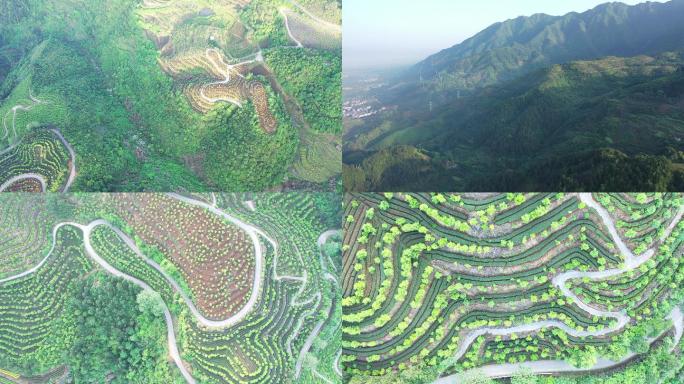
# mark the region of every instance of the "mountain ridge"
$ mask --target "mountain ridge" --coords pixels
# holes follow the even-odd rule
[[[674,50],[682,45],[684,38],[684,25],[680,17],[684,12],[684,0],[672,0],[666,3],[649,2],[630,6],[620,2],[605,3],[582,13],[572,12],[562,16],[552,16],[540,13],[529,16],[522,16],[492,25],[465,41],[430,56],[413,66],[406,74],[406,78],[441,84],[440,88],[455,89],[473,89],[510,79],[542,67],[574,60],[583,60],[606,56],[633,56]]]
[[[417,73],[389,80],[388,84],[370,92],[386,112],[358,122],[345,134],[344,173],[346,190],[443,190],[447,191],[532,190],[602,191],[607,190],[662,191],[684,189],[684,22],[684,0],[673,0],[667,3],[646,3],[631,7],[620,3],[607,3],[586,12],[555,16],[539,14],[495,24],[467,41],[437,54],[446,58],[455,51],[476,53],[459,61],[443,61],[438,65],[456,65],[457,70],[442,71],[418,81]]]

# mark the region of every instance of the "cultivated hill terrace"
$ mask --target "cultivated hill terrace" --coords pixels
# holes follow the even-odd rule
[[[341,313],[337,272],[341,263],[339,227],[340,197],[333,194],[172,194],[0,194],[0,325],[0,383],[22,383],[75,382],[224,384],[290,382],[309,384],[340,381],[342,373],[340,366]]]
[[[92,1],[12,0],[3,2],[0,17],[0,161],[11,163],[9,171],[0,175],[1,190],[90,191],[255,191],[292,189],[327,190],[336,188],[341,170],[341,49],[340,4],[332,0],[298,2],[279,0],[226,1],[222,0]],[[46,142],[47,150],[28,153]]]
[[[347,377],[355,383],[414,379],[425,383],[458,372],[481,368],[480,375],[495,377],[512,376],[522,365],[535,372],[581,372],[586,369],[611,367],[649,350],[649,344],[674,329],[674,344],[678,344],[682,326],[679,305],[683,300],[681,259],[684,236],[684,202],[682,194],[451,194],[371,193],[346,195],[345,204],[345,230],[342,279],[343,289],[343,360]],[[682,364],[669,366],[656,374],[673,374]]]

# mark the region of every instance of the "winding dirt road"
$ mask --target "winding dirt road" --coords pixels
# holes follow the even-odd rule
[[[13,184],[19,181],[29,179],[35,179],[40,183],[41,187],[41,191],[46,191],[47,187],[47,182],[45,178],[41,175],[36,173],[28,173],[24,174],[18,175],[9,179],[0,185],[0,192],[3,192],[9,187]]]
[[[145,282],[118,270],[105,261],[93,248],[90,239],[91,233],[97,226],[105,226],[113,230],[122,241],[137,255],[163,275],[167,281],[181,296],[198,323],[210,328],[224,328],[229,327],[241,321],[252,309],[258,298],[262,278],[263,260],[262,250],[255,231],[253,227],[212,206],[180,195],[170,194],[175,198],[190,204],[202,206],[238,225],[250,235],[255,243],[255,250],[257,261],[257,267],[255,273],[255,285],[249,303],[236,314],[225,320],[215,321],[207,319],[197,310],[192,302],[182,290],[176,281],[172,278],[155,262],[144,255],[129,236],[107,221],[100,219],[96,220],[85,226],[74,222],[65,222],[57,224],[52,231],[52,245],[46,256],[33,268],[10,277],[0,279],[0,284],[27,276],[35,272],[42,267],[52,254],[55,248],[58,230],[65,226],[72,226],[79,229],[83,232],[84,247],[88,256],[110,274],[127,280],[147,290],[153,290]],[[188,383],[195,384],[195,381],[184,365],[178,351],[172,316],[168,308],[164,302],[164,313],[167,326],[167,330],[169,353]]]
[[[225,76],[225,79],[220,81],[210,83],[205,85],[200,88],[200,96],[206,101],[212,104],[223,101],[233,104],[240,108],[243,106],[241,101],[230,97],[221,97],[213,98],[206,96],[205,90],[210,86],[227,84],[233,81],[230,73],[244,79],[245,77],[238,71],[234,68],[243,65],[263,61],[263,55],[261,51],[257,52],[257,53],[248,57],[254,56],[253,59],[244,61],[234,64],[228,64],[224,62],[220,52],[216,48],[211,48],[204,51],[207,58],[217,70]],[[222,60],[219,64],[211,57],[210,52],[214,52]]]
[[[286,29],[291,40],[292,40],[296,43],[296,47],[298,48],[302,48],[304,47],[302,43],[294,36],[290,28],[289,24],[289,20],[284,8],[280,8],[279,11],[283,18],[284,18]]]
[[[655,253],[655,246],[647,250],[641,256],[636,256],[619,236],[614,221],[607,211],[586,192],[579,195],[580,200],[599,214],[613,241],[623,256],[624,262],[621,268],[592,272],[571,271],[559,274],[552,281],[554,285],[562,291],[564,295],[589,314],[595,316],[616,318],[617,322],[615,327],[592,331],[578,331],[559,321],[550,320],[512,327],[480,328],[468,334],[461,343],[453,359],[458,360],[465,354],[472,343],[480,336],[485,335],[502,336],[514,333],[521,333],[530,332],[546,328],[556,327],[575,337],[601,336],[615,332],[623,328],[631,320],[624,311],[612,312],[598,310],[582,302],[566,285],[568,280],[588,278],[592,280],[602,279],[619,275],[637,268],[650,259]],[[535,373],[579,372],[615,366],[634,355],[617,362],[601,359],[595,366],[588,369],[575,368],[563,360],[553,360],[541,361],[518,364],[506,364],[490,365],[478,368],[478,371],[491,378],[510,377],[522,367],[529,368]],[[684,326],[682,322],[682,314],[679,308],[674,308],[668,317],[673,320],[678,339],[681,335]],[[681,206],[660,240],[664,240],[669,236],[684,214],[684,206]],[[453,384],[458,382],[459,375],[451,375],[439,379],[433,384]]]
[[[53,240],[51,249],[43,260],[36,266],[28,270],[8,278],[0,279],[0,284],[27,276],[35,272],[42,267],[52,254],[56,244],[56,238],[58,230],[65,226],[72,226],[79,229],[83,232],[83,237],[84,247],[88,256],[105,270],[113,276],[122,278],[131,282],[146,290],[154,291],[151,287],[144,282],[132,276],[126,274],[113,267],[97,254],[90,241],[90,236],[93,229],[101,225],[113,228],[110,223],[104,220],[96,220],[85,226],[74,222],[65,222],[57,224],[53,229],[52,234]],[[189,384],[195,384],[195,381],[185,367],[180,356],[177,345],[173,323],[173,318],[166,304],[162,302],[164,309],[164,314],[167,326],[167,337],[169,352],[170,355]],[[129,245],[126,239],[122,239]],[[161,269],[158,270],[163,273]],[[117,234],[121,233],[117,231]]]
[[[203,201],[193,199],[174,193],[169,193],[168,196],[193,205],[207,209],[218,215],[227,219],[244,230],[254,239],[258,240],[258,236],[262,237],[272,245],[274,254],[273,280],[278,281],[288,280],[300,283],[300,288],[291,300],[289,305],[296,306],[303,306],[315,303],[311,307],[309,314],[313,313],[320,303],[321,297],[321,293],[319,292],[303,301],[299,301],[308,283],[308,272],[304,270],[303,276],[277,275],[277,269],[279,250],[279,243],[261,229],[246,223],[239,219],[229,215],[217,208],[215,204],[209,204]],[[295,376],[299,377],[304,357],[324,324],[324,321],[316,325],[313,331],[309,335],[303,347],[299,352],[299,356],[295,365]],[[304,322],[304,318],[300,317],[294,331],[287,340],[288,353],[292,353],[292,343],[294,339],[299,334]],[[321,247],[327,240],[331,236],[340,231],[338,230],[328,230],[319,236],[317,243],[321,257],[322,255]],[[261,260],[257,257],[257,266],[256,270],[261,273],[265,260]],[[327,279],[331,279],[337,284],[337,279],[331,274],[326,272],[324,276]],[[295,250],[303,266],[304,261],[301,257],[301,253],[295,244]],[[249,208],[255,208],[253,201],[250,201]],[[261,246],[255,244],[255,249],[259,249],[261,256]],[[261,278],[255,279],[255,283],[261,284]],[[252,292],[258,292],[261,290],[255,286]],[[243,309],[243,310],[251,306],[249,301]],[[254,299],[256,303],[256,297],[253,296],[250,300]]]
[[[511,364],[488,365],[477,369],[480,372],[490,378],[502,378],[511,377],[514,373],[523,369],[528,370],[535,374],[542,375],[564,373],[577,373],[588,372],[612,368],[621,365],[638,355],[634,352],[630,352],[621,359],[617,361],[610,360],[605,358],[598,359],[596,364],[589,368],[578,368],[562,360],[548,360]],[[681,331],[684,324],[681,309],[676,306],[668,317],[672,320],[675,331],[675,335],[673,349],[678,344],[682,336]],[[458,375],[453,375],[437,380],[434,384],[458,384]],[[650,338],[646,341],[649,343],[653,342],[656,338]]]
[[[76,167],[76,155],[74,149],[70,144],[63,136],[59,130],[51,127],[50,131],[58,137],[69,153],[70,157],[69,175],[67,181],[62,189],[63,194],[67,192],[73,183],[77,174]],[[6,118],[10,111],[13,113],[12,126],[13,140],[17,138],[16,127],[16,116],[17,110],[29,111],[35,106],[46,102],[40,100],[33,96],[29,89],[29,97],[34,104],[31,106],[15,105],[3,118],[3,124],[5,133],[1,140],[8,139],[9,133],[6,123]],[[0,186],[0,193],[15,182],[25,179],[36,178],[40,183],[44,193],[47,188],[47,182],[44,176],[33,173],[26,173],[14,177],[8,180]],[[0,151],[0,156],[14,149],[20,142],[20,140]]]
[[[332,315],[333,309],[332,304],[335,301],[331,301],[331,306],[327,310],[328,314],[328,318],[323,319],[317,323],[313,330],[309,335],[305,343],[300,351],[298,359],[295,366],[295,379],[300,377],[303,360],[325,324]],[[319,250],[319,257],[322,270],[325,271],[324,277],[333,282],[334,285],[339,285],[337,278],[333,275],[329,273],[329,269],[324,261],[325,258],[323,254],[322,246],[326,243],[328,238],[331,236],[341,232],[341,230],[328,230],[320,235],[317,241],[317,243]],[[314,373],[315,374],[327,382],[331,382],[329,380],[315,370]],[[318,302],[320,303],[320,296]]]
[[[29,98],[34,104],[29,106],[25,106],[20,104],[15,105],[9,110],[7,112],[3,118],[3,125],[5,132],[3,136],[0,140],[9,139],[9,132],[6,121],[10,111],[12,112],[13,116],[12,120],[12,124],[13,140],[17,138],[16,127],[16,115],[18,110],[25,111],[29,111],[37,105],[46,103],[33,96],[31,91],[29,88]]]
[[[52,128],[54,129],[50,129],[60,140],[63,144],[69,153],[71,158],[70,165],[70,171],[68,179],[65,185],[62,190],[65,194],[69,189],[73,183],[77,174],[76,165],[76,154],[73,148],[67,140],[66,140],[58,129]],[[45,188],[42,189],[45,190]]]
[[[83,243],[87,255],[108,273],[131,282],[146,290],[154,291],[148,284],[113,267],[96,252],[91,243],[91,235],[93,230],[100,226],[104,226],[112,230],[135,254],[160,273],[181,297],[198,323],[209,328],[226,328],[232,326],[241,321],[252,311],[258,299],[262,284],[265,260],[263,255],[263,251],[258,235],[263,236],[272,243],[277,256],[277,243],[268,237],[262,230],[251,225],[207,203],[170,192],[169,196],[185,203],[204,208],[236,225],[248,233],[254,243],[256,262],[254,284],[249,301],[239,312],[227,319],[219,321],[206,319],[196,308],[193,302],[183,291],[177,282],[170,276],[153,260],[145,256],[129,236],[106,220],[101,219],[95,220],[87,225],[83,225],[75,222],[63,222],[54,226],[52,232],[52,245],[45,257],[35,266],[30,269],[10,277],[0,279],[0,284],[19,279],[34,273],[42,267],[53,254],[57,241],[57,233],[62,227],[69,226],[75,227],[83,232]],[[167,339],[170,356],[181,372],[187,383],[192,384],[197,383],[183,362],[178,349],[172,313],[163,301],[164,315],[167,328]],[[302,359],[321,330],[323,322],[315,327],[301,351],[297,364],[297,371],[301,369]],[[320,303],[322,294],[318,293],[302,303],[297,304],[295,297],[291,301],[291,305],[305,305],[314,302]],[[335,231],[327,231],[320,236],[317,242],[320,248]],[[308,280],[305,272],[304,277],[279,276],[280,280],[287,278],[298,280],[305,286]],[[326,273],[326,278],[338,282],[333,275]],[[297,330],[304,324],[301,318]],[[318,304],[312,307],[313,312],[317,309]]]
[[[90,242],[90,234],[93,229],[101,224],[113,228],[109,223],[103,220],[97,220],[86,226],[75,224],[75,226],[83,230],[84,236],[84,244],[87,254],[96,262],[109,273],[114,276],[122,278],[135,284],[146,290],[155,292],[151,287],[141,280],[126,274],[116,269],[110,265],[96,253]],[[167,342],[170,355],[181,372],[187,383],[191,384],[195,384],[196,382],[190,373],[186,368],[182,360],[178,349],[173,322],[173,318],[166,303],[162,301],[164,312],[165,321],[167,326]],[[159,269],[160,273],[163,270]],[[180,293],[183,291],[177,291]]]

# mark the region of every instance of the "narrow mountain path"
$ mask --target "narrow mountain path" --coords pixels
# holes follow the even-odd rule
[[[302,301],[298,301],[308,284],[308,272],[304,270],[303,276],[278,275],[276,271],[279,252],[279,243],[261,229],[246,223],[239,219],[228,214],[212,205],[202,201],[193,199],[174,193],[169,193],[168,195],[181,201],[208,209],[218,215],[227,219],[244,230],[254,239],[258,240],[258,236],[260,236],[270,243],[274,251],[274,258],[273,279],[276,281],[288,280],[300,283],[300,288],[290,302],[290,305],[297,306],[311,305],[311,313],[313,313],[318,307],[322,298],[320,292],[309,298]],[[303,347],[299,352],[299,356],[295,365],[295,373],[296,377],[300,376],[303,359],[310,348],[316,337],[324,325],[324,321],[316,325],[313,331],[309,335]],[[287,342],[288,352],[292,353],[292,342],[304,324],[304,316],[302,316],[295,327],[296,331],[291,335]],[[327,240],[331,236],[340,230],[330,230],[321,234],[317,240],[317,244],[320,252],[321,247]],[[263,270],[262,266],[265,262],[262,255],[257,262],[256,271],[261,272]],[[256,303],[257,296],[253,296],[243,310]],[[303,266],[304,261],[301,257],[301,253],[295,244],[295,250]],[[326,278],[331,278],[336,282],[334,276],[326,272]],[[261,246],[257,243],[254,248],[259,250],[261,255]],[[261,277],[255,280],[255,284],[261,283]],[[252,292],[258,292],[261,290],[255,286]],[[255,303],[250,304],[253,298]]]
[[[334,311],[334,307],[332,306],[335,300],[331,300],[331,304],[327,309],[328,317],[319,321],[309,335],[300,351],[295,367],[295,378],[299,379],[301,372],[302,364],[306,354],[310,349],[326,322],[330,320]],[[339,283],[336,277],[329,272],[329,267],[326,263],[322,247],[330,236],[340,233],[340,230],[328,230],[320,235],[317,241],[319,252],[319,256],[321,268],[324,272],[324,278],[331,281],[334,286],[338,286]],[[314,373],[320,377],[325,379],[326,383],[330,381],[324,377],[314,369]],[[316,308],[320,302],[320,294],[319,299]]]
[[[16,116],[18,110],[25,111],[29,111],[38,105],[46,102],[39,99],[33,96],[31,91],[29,88],[29,98],[33,103],[33,105],[26,106],[19,104],[15,105],[7,112],[3,118],[3,125],[5,132],[3,136],[0,140],[9,140],[9,130],[7,126],[7,117],[11,110],[12,114],[12,129],[13,135],[12,140],[16,139],[17,135],[16,128]]]
[[[96,262],[109,273],[114,276],[122,278],[131,282],[139,286],[145,290],[154,291],[150,286],[141,280],[120,271],[110,265],[95,252],[90,241],[91,230],[100,225],[106,225],[113,229],[109,223],[103,220],[97,220],[86,226],[74,224],[77,227],[82,229],[84,234],[84,244],[87,254]],[[164,315],[167,328],[167,342],[170,355],[181,372],[187,383],[192,384],[197,383],[185,366],[182,360],[178,349],[173,322],[173,317],[166,303],[162,301],[164,309]],[[177,291],[180,293],[183,291]]]
[[[16,105],[9,110],[3,118],[3,125],[5,132],[3,136],[0,140],[9,140],[9,131],[7,125],[7,115],[12,111],[12,123],[13,141],[17,138],[16,125],[16,115],[18,110],[25,111],[29,111],[36,106],[47,102],[40,100],[33,95],[29,88],[29,98],[34,104],[30,106]],[[70,143],[66,140],[59,130],[51,127],[50,131],[57,136],[69,153],[70,157],[69,172],[68,178],[62,190],[63,194],[67,192],[73,183],[77,174],[76,167],[76,155],[74,150]],[[47,188],[47,183],[45,177],[32,173],[25,173],[27,174],[18,175],[4,183],[0,187],[0,193],[13,183],[6,184],[12,180],[17,181],[30,178],[35,178],[39,180],[44,193]],[[14,149],[20,142],[19,140],[0,151],[0,156]]]
[[[31,275],[41,268],[47,261],[51,257],[57,243],[57,233],[62,227],[69,226],[75,227],[83,232],[83,243],[87,255],[109,274],[129,281],[146,290],[154,291],[148,284],[113,267],[96,252],[91,243],[91,235],[93,230],[100,226],[104,226],[112,230],[124,243],[127,247],[163,276],[172,287],[183,299],[197,323],[209,328],[228,328],[243,320],[253,309],[258,299],[262,284],[264,267],[265,262],[262,247],[258,237],[260,235],[272,242],[277,256],[277,244],[260,229],[247,223],[210,204],[171,192],[169,196],[185,203],[204,208],[236,225],[248,233],[254,243],[256,261],[254,284],[249,301],[239,312],[227,319],[218,321],[206,319],[196,308],[193,302],[183,291],[177,282],[170,276],[153,260],[144,255],[132,239],[117,227],[102,219],[94,220],[87,225],[83,225],[75,222],[63,222],[54,226],[52,232],[52,245],[45,257],[35,266],[16,275],[0,279],[0,284],[19,279]],[[196,384],[196,382],[182,360],[178,349],[174,324],[174,319],[167,305],[164,302],[164,315],[167,328],[167,337],[169,354],[188,384]],[[315,339],[323,325],[314,328],[301,351],[297,367],[301,367],[302,359]],[[305,305],[316,302],[312,307],[312,311],[316,310],[321,299],[320,292],[302,303],[296,303],[295,297],[291,301],[291,305]],[[319,248],[335,231],[328,231],[320,235],[318,240]],[[306,272],[303,277],[287,277],[301,282],[303,288],[309,280]],[[333,275],[326,273],[326,278],[336,281]],[[301,317],[297,328],[303,327],[303,319]]]
[[[218,85],[225,85],[235,81],[232,76],[236,76],[244,79],[245,77],[238,71],[234,68],[244,65],[263,61],[263,55],[261,50],[252,56],[254,56],[254,58],[233,64],[228,64],[224,62],[220,52],[215,48],[211,48],[204,51],[207,58],[218,71],[225,76],[224,80],[214,82],[204,85],[200,89],[200,96],[207,102],[212,104],[223,101],[233,104],[240,108],[243,106],[240,100],[229,97],[219,97],[213,98],[206,95],[205,91],[208,87]],[[220,58],[221,62],[218,62],[211,57],[210,52],[214,52],[216,56]]]
[[[63,222],[56,225],[53,229],[52,235],[53,239],[52,246],[45,258],[36,266],[28,270],[11,277],[0,279],[0,284],[27,276],[35,272],[42,267],[52,254],[54,250],[57,240],[56,236],[59,229],[65,226],[72,226],[79,229],[83,232],[83,241],[85,250],[87,255],[108,273],[116,277],[122,278],[131,282],[145,290],[155,291],[149,285],[137,278],[120,271],[112,266],[101,257],[93,248],[90,239],[92,230],[99,226],[104,225],[115,230],[119,236],[121,232],[116,230],[109,222],[100,219],[94,221],[87,225],[83,225],[73,222]],[[166,303],[162,302],[164,309],[164,314],[167,327],[167,337],[169,352],[170,355],[186,380],[190,384],[196,384],[195,380],[187,370],[180,356],[177,345],[173,322],[173,317],[170,312]],[[130,238],[126,237],[121,239],[130,247]],[[158,271],[165,274],[159,267]],[[137,252],[137,247],[131,249]],[[177,284],[172,284],[177,290]],[[182,294],[182,290],[177,292]]]
[[[18,175],[9,179],[0,185],[0,192],[2,192],[15,183],[22,180],[33,179],[37,180],[40,183],[42,192],[46,191],[47,187],[47,181],[42,175],[35,173],[27,173],[25,174]]]
[[[592,331],[578,331],[559,321],[549,320],[511,327],[480,328],[468,334],[461,343],[452,359],[459,360],[465,354],[470,346],[481,335],[503,336],[518,333],[532,332],[537,330],[554,327],[561,329],[570,335],[577,337],[602,336],[618,331],[627,325],[630,319],[625,311],[613,312],[598,310],[582,302],[566,285],[568,280],[587,278],[593,280],[616,276],[633,270],[649,260],[656,252],[655,246],[649,249],[638,257],[633,253],[619,235],[612,217],[589,193],[579,193],[579,199],[599,214],[613,241],[624,258],[624,262],[621,268],[607,270],[595,272],[569,271],[555,276],[552,280],[553,284],[561,290],[564,295],[585,311],[593,316],[606,317],[612,317],[618,321],[615,327]],[[510,377],[522,367],[530,368],[535,373],[572,372],[579,372],[588,370],[576,368],[561,359],[517,364],[502,364],[485,366],[477,369],[492,378]],[[665,240],[672,232],[684,214],[684,206],[681,206],[670,224],[661,237],[661,241]],[[675,325],[675,330],[679,329],[679,338],[684,327],[681,323],[682,316],[679,308],[674,308],[670,315]],[[631,357],[629,356],[619,362],[615,362],[603,359],[590,369],[598,369],[617,365]],[[452,375],[438,379],[434,384],[456,383],[459,375]]]
[[[211,328],[224,328],[229,327],[241,321],[251,310],[257,299],[261,280],[262,252],[261,247],[251,227],[226,213],[214,208],[222,216],[236,223],[252,235],[255,242],[255,252],[258,266],[255,272],[255,283],[257,287],[253,291],[249,301],[253,304],[244,307],[241,311],[225,320],[217,321],[206,319],[196,308],[191,300],[181,289],[177,282],[172,278],[155,262],[144,255],[131,238],[106,220],[98,219],[87,225],[83,225],[73,222],[63,222],[56,225],[52,232],[52,245],[46,256],[35,266],[30,269],[13,276],[0,279],[0,284],[28,276],[42,267],[51,256],[55,248],[58,230],[65,226],[72,226],[79,229],[83,232],[83,240],[85,249],[88,256],[106,271],[114,276],[125,279],[147,290],[153,290],[150,286],[138,279],[116,269],[99,256],[92,246],[90,238],[92,232],[96,227],[105,226],[113,230],[122,241],[137,255],[156,270],[161,273],[174,290],[179,293],[190,310],[195,319],[198,323]],[[178,351],[172,316],[168,308],[164,302],[164,308],[167,330],[169,353],[188,383],[194,384],[195,381],[185,367]],[[186,198],[182,199],[196,205],[198,201]]]
[[[144,282],[132,276],[126,274],[113,267],[100,257],[93,248],[90,240],[90,236],[93,229],[101,225],[108,225],[111,229],[111,224],[104,220],[96,220],[87,225],[83,225],[73,222],[63,222],[58,224],[53,228],[52,235],[52,246],[44,259],[39,264],[28,270],[10,277],[0,279],[0,284],[25,277],[35,272],[42,267],[52,254],[55,248],[57,241],[57,233],[60,228],[67,226],[72,226],[79,229],[83,232],[83,240],[85,250],[88,256],[106,271],[114,276],[122,278],[131,282],[146,290],[154,291],[151,287]],[[173,326],[173,318],[166,304],[167,303],[163,303],[164,309],[164,313],[167,326],[167,336],[169,352],[170,355],[189,384],[195,384],[195,381],[185,367],[178,351],[175,334]]]
[[[684,332],[684,314],[680,308],[676,307],[669,316],[669,319],[673,322],[675,331],[674,340],[674,345],[677,345],[680,341]]]
[[[73,148],[67,140],[66,140],[58,129],[52,128],[51,131],[58,137],[69,153],[70,157],[69,172],[69,176],[65,185],[62,190],[63,194],[67,192],[73,183],[77,174],[76,165],[76,154]],[[42,189],[45,191],[45,188]]]
[[[285,8],[280,8],[279,11],[283,17],[285,22],[286,29],[291,40],[292,40],[296,43],[296,47],[298,48],[302,48],[304,47],[302,43],[294,36],[290,28],[289,24],[289,20],[285,10]]]
[[[338,376],[343,378],[343,374],[342,369],[340,364],[340,360],[342,355],[342,350],[340,350],[337,355],[334,362],[333,368]]]

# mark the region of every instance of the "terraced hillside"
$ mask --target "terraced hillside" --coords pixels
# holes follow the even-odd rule
[[[64,192],[68,191],[76,175],[75,158],[68,145],[59,132],[55,129],[36,131],[26,136],[20,141],[0,151],[0,192],[6,191],[17,192]]]
[[[341,132],[340,108],[341,34],[340,22],[334,23],[321,18],[317,14],[339,19],[340,7],[336,2],[319,1],[303,6],[296,2],[263,0],[224,2],[176,0],[144,2],[138,14],[145,32],[155,44],[160,53],[159,63],[164,72],[171,76],[196,112],[206,114],[223,104],[228,104],[240,109],[244,108],[253,109],[264,134],[273,135],[280,129],[292,129],[288,126],[293,119],[300,130],[300,151],[294,164],[292,175],[304,181],[320,183],[339,173],[339,149],[335,145],[335,136]],[[293,50],[305,50],[308,54],[286,61],[272,61]],[[311,154],[324,165],[324,173],[309,163]],[[326,57],[324,64],[318,61],[319,54]],[[317,115],[306,113],[312,110],[323,111]],[[321,69],[328,69],[326,74],[319,73]],[[327,146],[328,150],[320,150],[321,145]]]
[[[11,205],[30,206],[31,195],[8,194],[0,206],[8,216],[6,226],[21,225],[33,228],[31,234],[3,244],[0,265],[14,265],[2,271],[0,283],[0,377],[14,383],[74,382],[149,383],[269,383],[278,382],[329,383],[341,380],[340,359],[341,314],[338,306],[340,293],[335,272],[341,261],[339,230],[327,225],[339,222],[339,201],[333,194],[272,194],[249,195],[101,194],[41,196],[48,208],[39,210],[55,213],[54,221],[28,220],[24,211]],[[17,260],[17,252],[28,255],[26,260]]]
[[[16,274],[31,267],[39,262],[42,255],[46,253],[51,245],[49,233],[59,218],[49,207],[46,196],[39,194],[24,194],[8,193],[0,195],[0,261],[0,278]]]
[[[334,0],[319,0],[300,3],[278,0],[120,0],[83,2],[79,0],[7,0],[0,21],[0,153],[9,152],[18,142],[27,142],[36,131],[57,130],[75,168],[69,164],[69,185],[76,191],[202,191],[335,190],[341,174],[341,50],[340,3]],[[61,184],[35,177],[23,177],[10,190],[67,189]],[[31,174],[52,166],[56,161],[39,159],[21,163],[22,173]]]
[[[169,257],[171,264],[169,268],[176,270],[188,284],[198,306],[207,317],[214,318],[226,317],[244,306],[248,300],[253,283],[256,260],[244,256],[254,254],[254,244],[248,239],[248,235],[238,227],[224,223],[220,218],[199,207],[185,207],[184,203],[164,195],[136,194],[122,194],[114,197],[119,214],[137,236],[145,243],[155,247],[160,253]],[[177,215],[179,211],[185,212],[182,216]]]
[[[354,383],[431,382],[442,376],[438,383],[469,382],[476,377],[509,378],[522,368],[531,373],[581,373],[593,369],[619,371],[608,382],[617,382],[645,370],[644,366],[627,364],[652,349],[654,354],[681,356],[680,340],[684,324],[679,306],[684,300],[684,292],[680,289],[684,273],[680,267],[684,237],[684,194],[424,194],[390,193],[384,194],[348,194],[345,199],[345,215],[342,280],[343,292],[343,361],[347,379]],[[649,373],[668,383],[683,367],[668,357],[667,363]]]

